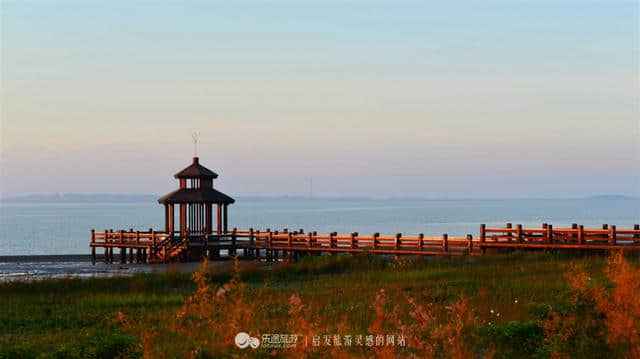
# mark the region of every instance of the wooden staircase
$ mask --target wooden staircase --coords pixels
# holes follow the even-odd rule
[[[149,258],[149,263],[163,263],[180,260],[182,255],[187,252],[188,248],[188,241],[186,238],[176,242],[171,243],[171,237],[165,240],[156,244],[156,246],[151,249],[151,254]]]

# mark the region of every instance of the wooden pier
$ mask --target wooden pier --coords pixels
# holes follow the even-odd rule
[[[164,231],[107,230],[103,232],[91,231],[90,247],[92,259],[95,263],[97,250],[104,250],[104,260],[108,263],[114,263],[114,249],[118,254],[120,262],[159,263],[173,261],[198,261],[205,256],[213,259],[221,258],[221,251],[227,251],[226,255],[269,260],[295,260],[301,256],[344,253],[366,253],[395,256],[454,255],[479,255],[491,248],[602,250],[640,249],[640,226],[636,223],[632,229],[617,229],[615,225],[603,225],[601,229],[585,228],[581,225],[574,224],[566,228],[555,228],[550,224],[543,224],[541,228],[525,228],[519,224],[514,227],[510,222],[503,228],[489,228],[482,224],[477,236],[449,237],[446,233],[439,236],[427,236],[420,234],[414,236],[373,234],[369,235],[307,232],[301,229],[297,231],[245,230],[228,230],[228,206],[234,203],[234,199],[214,188],[214,181],[219,175],[200,164],[198,157],[193,157],[191,164],[173,176],[179,181],[178,189],[159,198],[158,202],[164,206],[165,227]],[[214,205],[216,214],[214,222]]]
[[[554,227],[550,224],[544,224],[539,228],[526,228],[519,224],[515,226],[508,222],[505,227],[497,228],[480,224],[478,236],[451,237],[446,234],[439,236],[427,236],[420,234],[412,236],[372,234],[363,236],[358,233],[347,234],[307,232],[301,229],[296,231],[280,230],[232,230],[220,233],[181,236],[179,231],[170,233],[151,230],[143,232],[106,230],[102,232],[91,231],[91,255],[95,263],[98,248],[104,250],[104,260],[108,263],[118,262],[159,263],[174,261],[199,261],[205,256],[213,259],[222,258],[220,250],[227,250],[227,256],[272,261],[294,261],[303,256],[344,253],[365,253],[398,256],[433,256],[482,255],[488,249],[496,248],[525,249],[617,250],[626,249],[640,249],[640,225],[635,224],[632,229],[619,229],[614,225],[603,224],[601,228],[586,228],[582,225],[573,224],[567,227]],[[118,256],[113,255],[116,248]]]

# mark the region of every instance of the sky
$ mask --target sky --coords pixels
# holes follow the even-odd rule
[[[189,164],[194,153],[191,133],[200,132],[197,152],[201,163],[220,174],[216,187],[233,196],[266,195],[471,198],[576,197],[606,194],[640,195],[640,126],[639,1],[543,1],[240,1],[1,1],[0,197],[46,193],[114,193],[163,194],[177,187],[173,174]]]

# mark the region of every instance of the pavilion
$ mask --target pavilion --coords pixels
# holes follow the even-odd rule
[[[213,205],[216,204],[216,225],[215,233],[223,234],[228,232],[228,206],[236,201],[229,196],[214,189],[213,182],[219,175],[200,164],[198,157],[193,157],[193,163],[173,176],[179,180],[179,189],[159,198],[158,202],[165,206],[165,229],[167,233],[172,235],[178,233],[181,238],[194,237],[203,237],[213,233]],[[179,209],[179,230],[175,231],[175,208],[177,204]]]

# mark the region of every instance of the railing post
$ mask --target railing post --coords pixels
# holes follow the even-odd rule
[[[95,229],[92,229],[91,232],[91,254],[92,264],[95,265],[96,261],[96,251],[94,246],[93,245],[95,242]]]
[[[105,245],[104,250],[104,261],[105,263],[109,263],[109,247]],[[105,244],[109,242],[108,237],[109,239],[109,233],[108,229],[105,229],[104,234],[104,240]]]
[[[233,228],[231,235],[231,250],[232,256],[236,256],[237,254],[236,242],[236,238],[237,228]]]
[[[249,231],[249,250],[248,254],[250,258],[254,258],[254,249],[255,243],[254,232],[253,228],[250,228]]]
[[[140,231],[136,231],[136,244],[140,244]]]
[[[359,235],[358,232],[355,232],[351,233],[351,248],[358,248],[358,243],[357,236]]]
[[[484,244],[486,240],[486,225],[484,224],[480,224],[480,234],[479,232],[480,238],[480,246],[481,252],[484,256],[486,249],[484,246]]]
[[[332,232],[328,235],[330,236],[330,240],[329,242],[330,244],[330,248],[333,249],[337,247],[337,244],[334,237],[337,235],[337,232]],[[331,255],[335,255],[335,253],[333,250],[329,250]]]
[[[517,240],[519,243],[523,243],[523,235],[522,224],[518,224],[516,227],[516,234]]]
[[[572,223],[571,228],[573,230],[577,230],[578,228],[578,227],[577,223]],[[577,233],[572,233],[571,236],[572,239],[577,239]]]
[[[419,243],[419,250],[422,251],[423,251],[424,247],[424,235],[423,233],[419,233],[418,235]]]
[[[394,241],[394,249],[399,252],[401,243],[401,238],[402,234],[401,233],[397,233],[395,236]],[[400,259],[400,255],[396,252],[395,256],[395,260],[399,260]]]
[[[609,244],[612,245],[616,245],[616,239],[617,235],[616,230],[616,225],[611,225],[609,231]]]
[[[547,241],[550,245],[551,244],[553,243],[553,226],[550,224],[548,224],[547,229]]]
[[[120,248],[119,246],[120,256],[120,262],[121,264],[125,264],[126,262],[126,248],[122,246]],[[119,233],[119,238],[120,244],[123,244],[124,242],[124,235],[125,231],[124,230],[120,230]]]
[[[512,242],[512,234],[510,230],[512,229],[512,223],[506,223],[506,229],[508,230],[507,235],[507,240],[508,242]]]
[[[152,244],[154,248],[156,247],[157,243],[156,235],[154,230],[152,229],[150,229],[152,240]]]
[[[470,234],[469,234],[466,236],[467,240],[467,251],[468,255],[471,255],[473,251],[473,236]]]
[[[447,253],[448,251],[448,234],[444,233],[442,236],[442,246],[443,252]]]
[[[267,229],[267,259],[268,261],[273,260],[273,256],[272,245],[273,235],[270,229]]]
[[[639,242],[640,240],[640,233],[636,232],[633,237],[634,238],[634,242]],[[634,224],[634,227],[633,227],[635,231],[640,231],[640,224]]]
[[[377,232],[373,234],[373,238],[372,243],[373,250],[376,250],[377,248],[378,236],[379,238],[380,234],[381,233]]]
[[[578,228],[578,235],[577,233],[578,239],[578,243],[581,245],[585,243],[584,228],[584,226],[583,225],[579,225]]]

